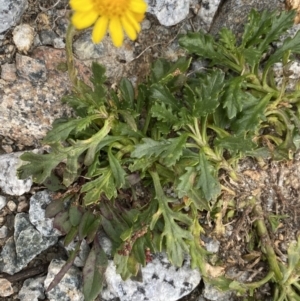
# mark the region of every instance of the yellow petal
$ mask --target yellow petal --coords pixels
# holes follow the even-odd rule
[[[139,13],[144,14],[146,12],[147,8],[147,4],[142,0],[131,0],[130,3],[130,10],[136,13]]]
[[[121,19],[122,27],[123,27],[127,35],[131,40],[135,40],[137,38],[137,34],[136,31],[132,25],[127,19],[128,18],[124,17],[122,18]]]
[[[72,9],[79,12],[86,12],[90,10],[93,10],[94,6],[92,1],[90,0],[70,0],[70,2],[69,3]]]
[[[141,14],[133,13],[134,17],[137,22],[140,22],[144,19],[145,15],[146,14]]]
[[[141,29],[140,25],[136,19],[134,13],[133,13],[129,11],[127,11],[125,17],[126,15],[126,19],[129,21],[136,31],[138,34],[141,30]]]
[[[120,47],[122,45],[124,37],[123,31],[120,19],[118,18],[114,18],[110,20],[109,25],[109,30],[113,43],[116,47]]]
[[[96,22],[93,29],[92,35],[92,39],[94,43],[98,43],[102,40],[105,35],[107,31],[108,23],[109,20],[108,17],[104,16],[101,16]]]
[[[74,13],[71,20],[76,29],[82,29],[90,27],[96,21],[98,17],[98,15],[95,11],[91,10],[92,11],[84,12],[74,12]]]

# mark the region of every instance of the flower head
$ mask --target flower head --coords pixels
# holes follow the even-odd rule
[[[116,47],[120,47],[122,45],[124,37],[124,31],[131,40],[135,40],[141,29],[140,24],[143,18],[147,8],[147,4],[142,0],[70,0],[70,5],[74,12],[71,20],[76,29],[84,29],[94,25],[92,36],[93,43],[98,43],[103,39],[108,29],[113,42]]]

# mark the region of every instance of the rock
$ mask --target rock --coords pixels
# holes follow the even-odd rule
[[[47,72],[47,81],[32,82],[24,78],[19,78],[13,83],[0,80],[0,135],[13,140],[16,145],[23,146],[39,146],[39,140],[43,138],[48,130],[49,130],[54,119],[71,114],[71,109],[66,105],[62,105],[61,98],[69,91],[70,85],[67,72],[59,71],[58,65],[66,61],[64,50],[55,49],[43,46],[35,49],[32,54],[32,59],[36,59],[42,61],[45,65]],[[87,82],[87,77],[89,79],[90,71],[83,63],[76,61],[80,76]]]
[[[135,58],[134,54],[135,48],[133,43],[127,39],[124,42],[123,47],[119,48],[114,47],[109,37],[104,38],[102,42],[98,44],[94,44],[91,39],[91,31],[85,31],[74,43],[74,53],[80,60],[84,61],[87,66],[91,65],[93,60],[103,65],[106,69],[106,76],[116,81],[121,78],[124,74],[125,70],[125,63],[131,62]]]
[[[82,291],[82,278],[81,273],[78,268],[72,266],[67,272],[59,283],[53,289],[46,293],[47,298],[51,301],[84,301],[84,297]],[[59,260],[55,259],[51,261],[51,262],[48,268],[48,273],[44,283],[46,289],[57,274],[66,262],[63,260]]]
[[[3,225],[5,226],[0,227],[0,239],[6,238],[8,233],[8,230],[7,226]]]
[[[227,292],[223,292],[217,289],[211,285],[206,283],[205,284],[205,288],[203,294],[203,295],[206,299],[204,300],[215,301],[220,301],[218,300],[227,301],[232,301],[231,296],[232,296],[232,292],[228,291]]]
[[[155,0],[157,1],[145,0],[148,4],[148,8],[147,12],[148,12],[156,16],[161,25],[168,26],[172,26],[180,22],[186,18],[189,12],[189,10],[190,0]]]
[[[15,202],[11,200],[9,202],[8,200],[7,207],[11,212],[14,212],[17,208],[17,206]]]
[[[210,239],[209,242],[206,243],[206,249],[208,252],[217,253],[219,251],[220,243],[220,242],[214,239]]]
[[[44,283],[45,277],[39,277],[37,278],[30,278],[25,280],[21,289],[19,292],[18,297],[21,301],[37,301],[41,299],[45,299],[44,290]]]
[[[49,46],[49,45],[53,46],[54,44],[54,38],[55,40],[58,36],[54,31],[50,30],[43,30],[39,32],[39,37],[42,44],[45,45]]]
[[[268,10],[272,11],[277,9],[283,11],[284,7],[283,1],[279,0],[228,0],[226,1],[222,1],[210,29],[211,34],[215,35],[219,32],[221,28],[226,27],[230,29],[239,34],[243,32],[243,28],[249,14],[252,8],[260,11],[264,10]]]
[[[22,152],[15,152],[17,153],[5,154],[0,156],[0,187],[4,193],[11,195],[21,195],[27,192],[31,189],[32,183],[31,179],[22,180],[18,179],[16,172],[17,168],[19,164],[19,158]],[[1,120],[1,113],[0,118]]]
[[[16,80],[17,76],[16,75],[16,67],[14,63],[12,64],[10,64],[6,63],[1,66],[1,77],[3,80],[12,82]]]
[[[144,267],[142,268],[143,282],[139,282],[129,279],[125,281],[122,280],[120,275],[116,273],[116,269],[114,263],[110,260],[107,269],[105,273],[106,285],[100,295],[104,301],[111,301],[117,299],[121,301],[140,301],[153,300],[162,301],[166,300],[171,301],[175,301],[188,294],[199,284],[201,277],[198,270],[191,270],[189,260],[185,260],[183,266],[179,268],[172,266],[167,259],[166,254],[162,253],[153,255],[153,260]]]
[[[13,31],[13,40],[16,46],[19,51],[27,53],[31,47],[33,43],[34,39],[34,30],[30,25],[26,24],[22,24],[20,25],[15,27]]]
[[[80,246],[80,250],[78,255],[76,257],[73,264],[77,267],[83,267],[89,254],[90,250],[90,248],[86,241],[87,240],[83,240]],[[66,247],[64,248],[69,252],[74,251],[77,243],[77,240],[76,240],[72,242]],[[63,247],[63,240],[64,241],[63,239],[59,241]]]
[[[34,59],[30,57],[22,55],[21,55],[17,53],[16,56],[16,66],[18,75],[34,83],[41,81],[46,81],[47,77],[47,72],[45,64],[42,60]]]
[[[30,223],[28,214],[24,213],[18,213],[15,217],[14,227],[15,229],[14,237],[9,238],[6,243],[2,250],[0,258],[0,271],[7,273],[11,275],[21,270],[34,258],[43,251],[52,246],[57,242],[58,238],[54,236],[50,237],[43,237],[39,231],[35,229],[33,225]]]
[[[221,0],[203,0],[201,4],[201,8],[197,11],[197,15],[200,20],[201,28],[206,30],[207,31],[209,30],[213,21],[215,15],[218,9]]]
[[[47,190],[42,191],[38,192],[30,198],[29,220],[43,236],[48,237],[57,236],[57,237],[61,235],[61,232],[58,230],[53,228],[53,219],[51,218],[45,218],[45,212],[47,205],[51,202],[51,198]]]
[[[7,202],[7,201],[6,197],[0,195],[0,210],[1,210],[6,206]]]
[[[0,0],[0,33],[4,32],[5,31],[16,24],[19,21],[27,7],[27,0]]]
[[[0,281],[0,296],[2,297],[6,297],[12,295],[14,292],[12,285],[8,280],[4,279],[1,278]]]

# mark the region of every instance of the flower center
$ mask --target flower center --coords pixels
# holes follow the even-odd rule
[[[111,18],[118,17],[122,17],[127,10],[128,10],[130,2],[130,0],[92,0],[94,4],[95,10],[98,12],[99,16],[106,16],[111,19]]]

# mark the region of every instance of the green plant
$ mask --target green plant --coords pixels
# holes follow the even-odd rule
[[[147,251],[155,252],[166,251],[172,265],[181,266],[186,253],[190,254],[192,268],[198,267],[206,280],[217,284],[222,288],[245,292],[253,290],[272,278],[275,272],[271,271],[264,280],[253,284],[241,284],[224,278],[210,279],[206,269],[208,252],[201,245],[200,234],[204,232],[199,222],[199,213],[213,210],[218,198],[222,203],[222,186],[219,180],[219,172],[225,172],[234,179],[239,179],[234,169],[237,163],[243,156],[286,158],[297,148],[294,141],[299,133],[299,91],[286,91],[287,79],[286,74],[279,89],[275,84],[272,65],[280,61],[285,69],[294,53],[300,53],[299,33],[293,38],[286,38],[281,47],[272,51],[270,44],[278,39],[293,23],[294,12],[271,13],[252,11],[240,43],[229,29],[222,29],[218,40],[203,32],[187,34],[179,39],[180,45],[197,59],[208,59],[209,67],[203,72],[188,73],[192,58],[180,58],[175,64],[162,59],[154,62],[148,80],[136,88],[126,79],[121,80],[117,91],[105,89],[105,69],[96,63],[92,65],[92,88],[78,80],[72,62],[71,44],[73,31],[69,29],[67,46],[69,74],[74,86],[73,94],[62,99],[73,108],[76,116],[55,121],[43,142],[51,147],[51,152],[43,154],[25,153],[21,158],[28,163],[19,168],[19,176],[24,179],[32,175],[35,182],[42,183],[53,191],[66,191],[47,210],[47,216],[55,217],[54,224],[66,234],[65,241],[66,245],[78,236],[79,242],[66,265],[56,278],[50,288],[58,282],[77,254],[82,239],[86,238],[93,246],[84,269],[84,292],[86,300],[93,300],[100,291],[107,260],[96,235],[101,227],[113,242],[112,257],[123,279],[137,275],[141,265],[147,264]],[[139,193],[140,186],[146,193],[142,198]]]

